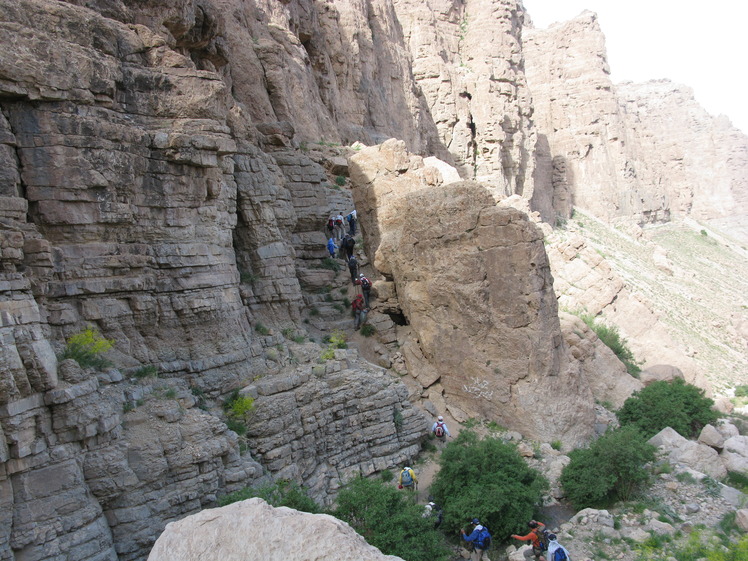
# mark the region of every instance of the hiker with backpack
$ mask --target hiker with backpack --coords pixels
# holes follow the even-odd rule
[[[361,294],[356,295],[356,296],[351,304],[354,317],[354,329],[357,330],[365,323],[368,311],[365,305],[363,297]]]
[[[557,538],[555,534],[548,534],[548,552],[547,556],[549,561],[571,561],[571,558],[567,550],[557,542]]]
[[[443,443],[446,442],[446,438],[451,436],[442,416],[440,415],[437,420],[432,426],[431,432],[435,435],[435,437]]]
[[[351,256],[348,260],[348,266],[350,273],[352,282],[355,286],[358,276],[358,262],[355,256]]]
[[[343,216],[340,213],[334,217],[334,223],[336,235],[336,239],[342,239],[344,234]]]
[[[370,307],[369,300],[370,302],[370,295],[372,284],[370,280],[361,273],[356,281],[353,283],[361,286],[362,291],[366,307]]]
[[[327,248],[331,258],[335,257],[336,250],[338,249],[338,246],[336,245],[334,237],[330,237],[328,241],[327,242]]]
[[[349,234],[354,237],[356,233],[356,228],[357,214],[355,208],[351,213],[347,215],[346,219],[349,225]]]
[[[443,511],[441,507],[436,503],[434,501],[433,496],[428,496],[429,501],[424,508],[424,512],[422,516],[425,518],[434,518],[434,529],[438,528],[441,524],[443,520]]]
[[[473,544],[473,551],[471,554],[471,561],[479,561],[483,558],[484,552],[491,546],[491,536],[487,528],[480,524],[479,519],[475,518],[470,522],[475,526],[473,530],[468,536],[463,528],[460,530],[462,538],[467,542]]]
[[[543,555],[548,548],[548,533],[543,523],[533,520],[527,523],[531,530],[527,535],[523,536],[512,534],[511,538],[523,541],[531,541],[532,547],[524,551],[523,555],[528,560],[533,557],[538,561],[547,561]]]
[[[398,480],[398,489],[406,489],[410,491],[414,491],[417,485],[417,478],[413,469],[406,465],[400,473]]]
[[[413,491],[417,485],[417,477],[413,469],[406,465],[402,470],[399,475],[398,482],[398,488],[402,489],[404,488]]]
[[[353,237],[348,234],[346,234],[343,238],[340,245],[345,251],[346,258],[349,259],[354,256],[353,255],[354,248],[356,243]]]

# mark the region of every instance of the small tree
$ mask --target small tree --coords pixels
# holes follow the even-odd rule
[[[332,514],[350,525],[372,545],[378,548],[385,554],[398,556],[407,561],[441,561],[447,559],[449,552],[441,534],[433,526],[433,519],[423,517],[423,507],[412,502],[408,493],[400,491],[380,480],[357,478],[349,483],[339,494],[336,508]]]
[[[457,438],[446,446],[440,458],[440,468],[430,490],[444,509],[443,526],[447,532],[455,532],[473,517],[478,517],[489,528],[497,542],[522,527],[531,519],[547,485],[547,481],[536,471],[529,467],[520,456],[515,447],[495,438],[486,438],[481,441],[473,431],[463,430]]]
[[[628,500],[634,491],[647,482],[649,475],[644,466],[647,462],[654,461],[655,449],[635,427],[630,426],[607,432],[587,448],[574,450],[569,454],[571,461],[562,472],[560,480],[568,498],[577,509],[606,505],[617,500]]]
[[[705,425],[717,421],[718,415],[712,408],[714,401],[704,396],[703,390],[686,383],[681,379],[676,379],[671,382],[663,381],[654,382],[628,398],[617,414],[621,426],[634,425],[648,438],[669,426],[687,438],[695,437]]]

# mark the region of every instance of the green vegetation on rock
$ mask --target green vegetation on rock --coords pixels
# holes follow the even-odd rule
[[[396,489],[380,480],[357,478],[350,482],[339,494],[336,509],[331,513],[350,525],[372,545],[378,548],[385,554],[398,556],[407,561],[442,561],[448,558],[449,550],[441,533],[433,528],[433,520],[423,517],[423,506],[415,504],[413,495]]]
[[[625,401],[618,413],[618,418],[622,426],[631,425],[637,427],[648,439],[669,426],[686,438],[696,437],[704,426],[717,420],[718,414],[712,409],[713,401],[704,396],[704,390],[686,383],[680,378],[671,382],[657,381],[635,393]]]
[[[446,446],[439,460],[440,466],[430,490],[444,510],[443,528],[448,532],[457,532],[470,518],[477,517],[490,528],[495,536],[507,536],[525,526],[527,521],[531,520],[548,484],[541,474],[527,465],[517,451],[516,447],[505,443],[500,439],[488,437],[481,440],[471,430],[463,430],[457,438]]]
[[[101,369],[106,368],[112,365],[111,361],[102,356],[113,347],[114,341],[106,339],[99,334],[93,327],[89,326],[82,332],[74,335],[68,339],[66,346],[59,359],[75,359],[82,368],[94,368]]]
[[[636,427],[629,426],[607,432],[587,448],[574,450],[569,455],[571,462],[563,469],[560,480],[567,496],[576,509],[606,506],[618,500],[628,500],[634,492],[645,484],[649,477],[645,464],[654,460],[655,448],[646,442],[645,438]]]

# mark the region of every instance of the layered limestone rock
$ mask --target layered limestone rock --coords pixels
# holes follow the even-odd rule
[[[369,475],[403,463],[410,463],[420,450],[420,443],[429,429],[426,417],[409,402],[407,388],[384,370],[359,359],[357,351],[338,349],[334,359],[321,364],[303,365],[294,372],[264,378],[242,389],[242,394],[255,397],[255,409],[248,423],[247,439],[254,456],[277,478],[303,482],[312,496],[322,502],[331,502],[339,488],[354,476]],[[305,352],[314,352],[316,345],[309,345]],[[296,346],[297,354],[304,350]]]
[[[367,249],[377,270],[394,284],[397,302],[412,334],[401,348],[409,371],[426,389],[438,383],[455,418],[476,417],[495,420],[528,435],[579,442],[589,437],[593,422],[592,398],[582,377],[567,365],[566,351],[559,327],[555,297],[541,230],[514,208],[497,206],[489,191],[478,183],[466,182],[443,185],[438,169],[424,166],[422,159],[408,154],[402,142],[391,140],[378,147],[364,149],[350,159],[356,206],[360,211]]]
[[[205,561],[243,558],[276,561],[299,558],[302,551],[304,559],[323,559],[333,561],[348,561],[352,559],[364,561],[402,561],[399,557],[385,555],[369,544],[347,524],[329,515],[303,513],[286,507],[274,508],[261,499],[254,498],[220,508],[208,510],[168,525],[166,530],[159,538],[148,557],[148,561],[171,561],[175,559],[186,561]]]
[[[725,117],[711,117],[694,99],[691,89],[664,80],[638,84],[612,84],[605,49],[605,40],[595,14],[586,12],[572,20],[542,30],[526,28],[522,35],[526,77],[533,100],[533,119],[538,128],[537,181],[545,197],[534,200],[545,217],[551,205],[555,216],[568,217],[573,205],[586,209],[605,221],[623,217],[632,218],[640,224],[667,221],[671,216],[688,217],[711,222],[721,229],[744,240],[748,211],[748,183],[745,172],[748,162],[748,137],[732,126]]]
[[[536,139],[529,118],[532,112],[528,90],[522,66],[521,32],[525,15],[521,3],[511,0],[395,0],[394,5],[413,59],[413,74],[427,101],[431,116],[436,124],[441,142],[449,151],[462,178],[474,178],[493,188],[497,197],[518,194],[531,198],[533,194],[533,160],[531,156]]]

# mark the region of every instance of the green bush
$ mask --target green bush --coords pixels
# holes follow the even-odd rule
[[[328,256],[323,259],[320,264],[320,268],[331,270],[337,272],[341,270],[341,266],[338,260]]]
[[[451,533],[457,532],[470,518],[477,517],[488,526],[497,540],[521,529],[531,519],[548,485],[544,477],[525,463],[514,446],[504,443],[499,439],[490,437],[480,440],[476,434],[469,430],[463,430],[458,437],[445,447],[439,459],[440,468],[429,491],[444,509],[443,529]]]
[[[735,392],[735,396],[738,397],[748,397],[748,385],[741,385],[736,387]]]
[[[433,528],[433,520],[422,517],[423,506],[414,503],[410,494],[398,490],[380,480],[357,478],[350,482],[339,494],[336,508],[332,514],[350,525],[372,545],[380,549],[384,554],[398,556],[407,561],[445,561],[449,555],[449,551],[440,532]]]
[[[361,327],[360,331],[361,335],[365,337],[369,337],[375,334],[376,330],[374,326],[369,324],[365,324]]]
[[[82,332],[74,335],[68,339],[66,346],[59,359],[75,359],[82,368],[95,368],[100,369],[107,368],[113,364],[102,355],[113,347],[114,341],[106,339],[99,334],[91,325]]]
[[[228,416],[236,420],[244,420],[247,414],[251,412],[254,408],[254,399],[250,396],[246,396],[240,395],[238,390],[234,390],[226,401],[223,407]]]
[[[134,372],[134,376],[138,379],[142,379],[148,377],[158,377],[158,368],[154,365],[146,365],[139,368]]]
[[[560,481],[568,498],[577,510],[589,507],[605,506],[617,500],[628,500],[634,492],[648,481],[648,473],[645,464],[654,460],[655,448],[646,442],[645,437],[634,427],[628,426],[608,432],[592,443],[588,448],[574,450],[569,455],[571,461],[562,471]]]
[[[313,500],[309,497],[305,489],[294,482],[286,480],[282,480],[257,488],[247,487],[239,491],[234,492],[219,498],[218,501],[219,506],[224,506],[236,502],[254,497],[259,497],[275,507],[284,506],[300,511],[312,513],[318,513],[322,511],[321,507]]]
[[[633,376],[637,377],[641,371],[640,365],[635,359],[632,352],[628,347],[626,339],[622,338],[619,333],[617,327],[613,326],[608,326],[596,322],[594,316],[587,314],[581,314],[579,317],[592,329],[603,343],[615,353],[618,358],[626,367],[628,373]]]
[[[259,322],[255,325],[255,331],[261,335],[268,335],[270,332],[269,328],[265,327],[263,323]]]
[[[335,182],[337,185],[342,187],[343,186],[346,184],[346,179],[344,176],[340,175],[338,175],[335,180]]]
[[[622,426],[632,425],[638,428],[646,438],[650,438],[666,427],[670,427],[686,438],[696,437],[706,424],[715,422],[718,418],[718,414],[712,410],[713,401],[705,396],[703,390],[686,383],[680,378],[671,382],[657,381],[635,393],[625,401],[617,415]]]

